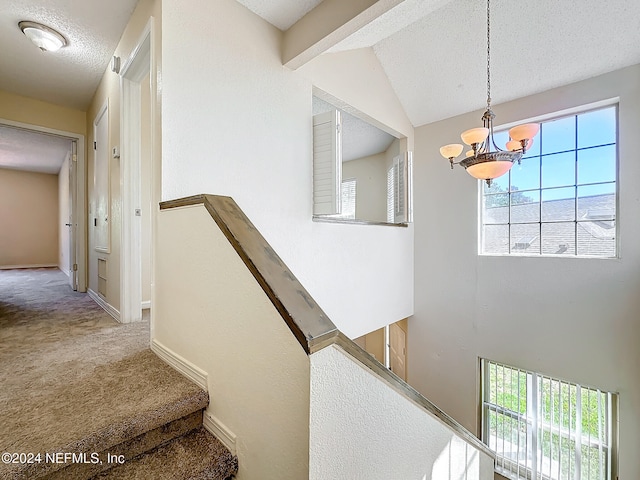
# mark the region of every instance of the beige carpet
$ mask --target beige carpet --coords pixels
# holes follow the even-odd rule
[[[117,323],[85,294],[71,291],[64,273],[53,269],[32,270],[0,270],[0,408],[2,415],[0,426],[0,452],[48,452],[103,451],[125,439],[183,416],[207,404],[207,394],[158,359],[149,349],[149,324],[145,322],[127,325]],[[0,478],[31,478],[25,466],[2,464],[0,468]],[[48,470],[40,466],[39,474]]]

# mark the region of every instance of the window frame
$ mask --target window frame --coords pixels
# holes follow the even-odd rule
[[[478,255],[489,257],[516,257],[573,258],[603,260],[615,260],[620,258],[620,153],[619,134],[620,130],[619,115],[619,97],[563,110],[522,121],[508,123],[495,128],[496,134],[504,132],[513,126],[523,123],[538,123],[542,124],[572,117],[576,118],[581,115],[610,108],[614,108],[615,124],[615,144],[610,143],[579,148],[577,140],[579,132],[577,127],[575,132],[576,140],[572,149],[563,151],[543,154],[541,144],[539,154],[535,156],[540,160],[540,180],[538,188],[529,188],[517,191],[524,193],[531,192],[537,195],[539,200],[540,215],[537,221],[529,222],[511,222],[512,199],[511,170],[506,174],[509,178],[509,186],[505,194],[508,200],[508,215],[506,223],[484,223],[485,182],[478,181]],[[589,222],[589,220],[580,219],[577,214],[579,198],[578,189],[585,186],[603,185],[614,184],[615,206],[615,211],[613,216],[615,237],[614,245],[615,253],[611,256],[578,254],[578,229],[580,224]],[[584,183],[579,183],[577,174],[578,152],[608,146],[615,146],[615,180]],[[576,156],[575,165],[574,181],[572,185],[553,187],[542,187],[542,159],[551,155],[568,152],[572,153]],[[543,192],[560,188],[573,188],[576,213],[573,220],[554,219],[545,221],[542,217]],[[541,235],[544,226],[556,223],[572,223],[574,230],[573,235],[573,254],[553,253],[543,253],[543,247]],[[513,225],[538,225],[538,237],[540,244],[537,252],[524,252],[513,247],[511,237],[511,230]],[[506,226],[509,232],[508,249],[507,253],[485,252],[484,229],[487,225]]]
[[[479,398],[478,407],[479,411],[478,422],[480,438],[496,455],[495,471],[505,477],[516,480],[553,480],[553,477],[543,471],[537,472],[537,464],[543,465],[542,459],[537,459],[537,442],[539,433],[552,435],[557,433],[560,438],[569,442],[577,440],[574,434],[581,434],[580,453],[585,445],[581,425],[581,413],[576,413],[576,430],[556,424],[562,422],[562,414],[559,414],[559,422],[553,420],[547,421],[541,418],[546,414],[539,409],[538,378],[541,386],[546,382],[559,382],[559,398],[562,394],[562,386],[567,385],[571,399],[571,388],[576,387],[576,404],[580,405],[580,412],[583,407],[580,399],[583,390],[595,392],[608,396],[605,409],[606,443],[597,438],[592,438],[590,432],[588,438],[588,447],[599,447],[600,452],[606,452],[606,462],[609,468],[604,473],[604,480],[616,480],[618,476],[618,416],[619,394],[574,382],[569,381],[483,358],[479,358]],[[490,440],[490,410],[525,423],[527,440],[532,439],[532,449],[536,449],[534,455],[536,466],[535,477],[533,466],[527,466],[528,462],[523,466],[521,462],[501,456],[499,452],[491,448]],[[523,414],[491,401],[490,370],[493,366],[511,370],[525,375],[528,392],[524,394],[525,404],[525,413]],[[584,455],[579,453],[580,462],[574,462],[574,468],[580,469]],[[520,380],[518,380],[518,403],[520,400]],[[525,442],[524,451],[525,457],[529,449]],[[522,450],[518,441],[518,457]],[[571,480],[577,475],[576,470],[574,470]],[[554,416],[553,409],[554,399],[550,416]],[[571,405],[568,412],[571,416]],[[571,417],[568,422],[571,426]],[[543,425],[539,432],[538,427]],[[503,369],[503,382],[505,378]],[[529,404],[530,398],[534,400]],[[558,465],[558,471],[562,468]]]

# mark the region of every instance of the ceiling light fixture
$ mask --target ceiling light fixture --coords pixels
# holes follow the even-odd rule
[[[461,165],[472,176],[486,181],[488,186],[491,186],[491,180],[508,172],[516,161],[520,163],[522,156],[531,145],[533,139],[539,130],[539,124],[532,123],[516,126],[509,130],[510,141],[506,145],[506,150],[500,149],[496,144],[493,137],[494,133],[493,122],[495,115],[491,109],[490,56],[490,9],[489,0],[487,0],[487,107],[482,117],[483,127],[473,128],[462,133],[461,138],[465,144],[471,146],[471,150],[466,152],[466,157],[457,163],[453,161],[463,152],[464,146],[460,144],[449,144],[440,148],[441,155],[449,160],[452,170],[454,165]]]
[[[65,37],[55,30],[45,25],[29,21],[21,21],[18,25],[22,32],[39,48],[43,51],[49,51],[54,52],[67,45],[68,43]]]

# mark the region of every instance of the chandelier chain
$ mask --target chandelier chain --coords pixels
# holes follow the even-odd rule
[[[489,111],[491,104],[491,96],[490,92],[491,88],[490,75],[490,0],[487,0],[487,108]]]

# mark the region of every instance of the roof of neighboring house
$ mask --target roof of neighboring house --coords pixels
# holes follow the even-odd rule
[[[507,205],[485,206],[483,223],[484,253],[506,253],[532,255],[538,254],[549,255],[571,255],[613,257],[616,253],[616,194],[603,194],[592,196],[580,197],[576,200],[572,198],[546,201],[530,201],[530,197],[522,197],[525,202],[511,206],[511,229],[509,233],[509,209]]]

